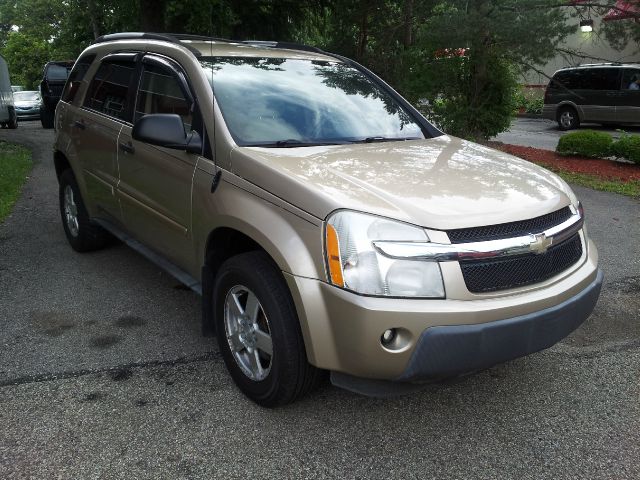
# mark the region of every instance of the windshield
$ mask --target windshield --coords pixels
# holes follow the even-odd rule
[[[22,91],[18,92],[14,92],[14,100],[17,101],[40,101],[40,97],[39,92],[35,91]]]
[[[421,128],[395,100],[357,70],[338,62],[297,59],[237,57],[211,57],[199,59],[214,88],[216,98],[226,123],[236,143],[243,146],[295,146],[412,139],[424,137]]]

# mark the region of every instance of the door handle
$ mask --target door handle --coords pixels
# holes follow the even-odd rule
[[[82,130],[84,130],[86,129],[86,125],[84,122],[80,121],[75,121],[74,124],[74,126]]]
[[[119,144],[119,148],[123,151],[131,154],[135,153],[135,149],[133,145],[130,143],[126,143],[120,142]]]

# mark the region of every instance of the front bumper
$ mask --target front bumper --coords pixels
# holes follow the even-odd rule
[[[441,300],[386,298],[361,296],[317,280],[284,273],[296,305],[309,361],[315,366],[342,374],[369,379],[414,381],[431,377],[441,377],[479,369],[551,346],[576,328],[589,316],[598,296],[601,280],[597,265],[597,250],[589,240],[588,254],[572,269],[542,284],[494,295],[478,295],[462,299],[449,298]],[[389,328],[402,329],[406,341],[402,348],[386,349],[380,342],[381,334]],[[509,342],[509,346],[500,347],[501,342]]]
[[[584,322],[592,312],[598,300],[603,280],[603,273],[599,270],[596,279],[583,291],[558,305],[534,313],[503,320],[474,325],[440,326],[432,327],[424,331],[418,340],[416,348],[405,370],[396,380],[411,381],[450,376],[483,369],[551,347],[568,335]]]

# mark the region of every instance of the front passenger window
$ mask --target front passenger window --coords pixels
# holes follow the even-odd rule
[[[154,64],[145,64],[143,71],[137,98],[135,116],[135,121],[144,115],[157,113],[176,114],[182,118],[187,133],[191,130],[193,121],[191,107],[191,101],[186,98],[178,80],[170,70],[161,67]]]

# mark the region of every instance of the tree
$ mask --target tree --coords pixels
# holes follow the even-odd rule
[[[486,139],[509,127],[513,109],[512,100],[517,87],[517,72],[542,63],[555,56],[556,47],[574,28],[566,25],[566,11],[552,7],[559,2],[539,0],[451,0],[438,3],[417,31],[415,43],[404,55],[410,72],[404,76],[403,89],[410,98],[422,105],[426,113],[450,133],[477,140]]]

